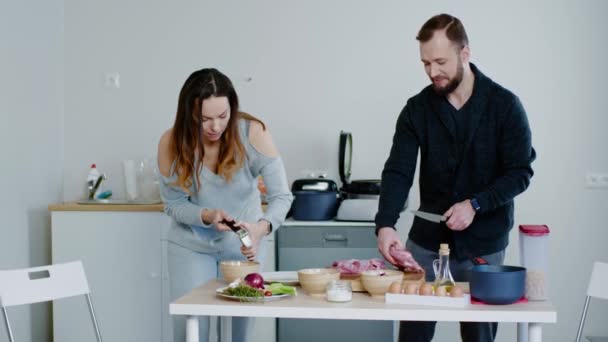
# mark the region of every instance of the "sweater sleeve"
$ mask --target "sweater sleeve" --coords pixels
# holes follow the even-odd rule
[[[191,197],[186,191],[175,184],[177,176],[174,172],[169,178],[161,175],[160,188],[161,197],[164,203],[164,210],[166,214],[173,218],[176,222],[193,226],[201,226],[207,228],[211,225],[205,225],[202,220],[202,212],[205,208],[199,206],[193,202]],[[195,193],[193,184],[190,189],[190,193]]]
[[[533,170],[530,164],[536,159],[536,153],[531,143],[531,133],[526,113],[519,99],[515,96],[501,131],[501,137],[499,141],[498,151],[500,160],[500,166],[502,170],[500,177],[496,178],[490,185],[481,191],[472,196],[477,199],[480,206],[480,213],[494,210],[494,209],[503,205],[525,190],[529,186],[530,180],[533,175]]]
[[[397,122],[391,150],[383,169],[381,183],[381,188],[378,211],[375,218],[376,228],[376,232],[383,227],[394,227],[406,201],[412,184],[415,172],[419,143],[412,121],[410,103],[407,104],[400,114]]]
[[[266,198],[268,202],[267,208],[262,217],[262,218],[270,223],[274,230],[282,225],[291,206],[293,197],[289,188],[285,168],[281,157],[271,158],[266,156],[256,151],[256,157],[252,164],[252,174],[255,176],[262,175],[267,191]]]

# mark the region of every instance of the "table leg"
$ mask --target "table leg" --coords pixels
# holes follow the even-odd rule
[[[220,335],[221,333],[220,341],[223,342],[232,342],[232,317],[228,316],[221,316],[220,319],[221,330]]]
[[[524,323],[517,323],[517,341],[520,342],[528,342],[528,323],[526,322]]]
[[[528,338],[529,342],[541,342],[542,340],[542,327],[540,323],[534,323],[530,322],[528,326]]]
[[[199,340],[199,321],[197,316],[189,316],[187,317],[186,326],[186,342],[198,342]]]

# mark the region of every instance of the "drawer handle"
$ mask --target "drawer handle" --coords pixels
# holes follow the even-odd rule
[[[324,240],[327,241],[346,241],[348,240],[346,236],[342,234],[328,234],[324,236]]]

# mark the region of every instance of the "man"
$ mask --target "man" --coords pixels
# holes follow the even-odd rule
[[[466,32],[460,20],[447,14],[431,17],[421,28],[417,37],[424,68],[432,83],[408,101],[398,118],[392,148],[383,170],[379,210],[375,219],[379,250],[390,263],[397,264],[388,251],[392,246],[404,248],[394,227],[409,192],[415,172],[418,150],[420,150],[420,210],[448,216],[446,223],[436,223],[415,217],[405,246],[426,271],[427,281],[435,280],[431,262],[438,257],[439,243],[449,243],[451,251],[449,264],[455,281],[467,281],[472,258],[480,256],[492,264],[502,264],[510,230],[513,225],[514,197],[526,190],[533,174],[531,164],[536,154],[531,145],[531,134],[526,114],[518,98],[512,93],[491,80],[469,61],[470,53]],[[434,334],[435,322],[401,322],[399,341],[431,341]],[[464,341],[493,341],[496,335],[497,323],[461,323],[461,336]]]

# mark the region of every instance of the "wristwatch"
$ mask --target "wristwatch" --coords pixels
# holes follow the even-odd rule
[[[476,198],[471,198],[470,202],[473,208],[477,213],[481,208]]]

